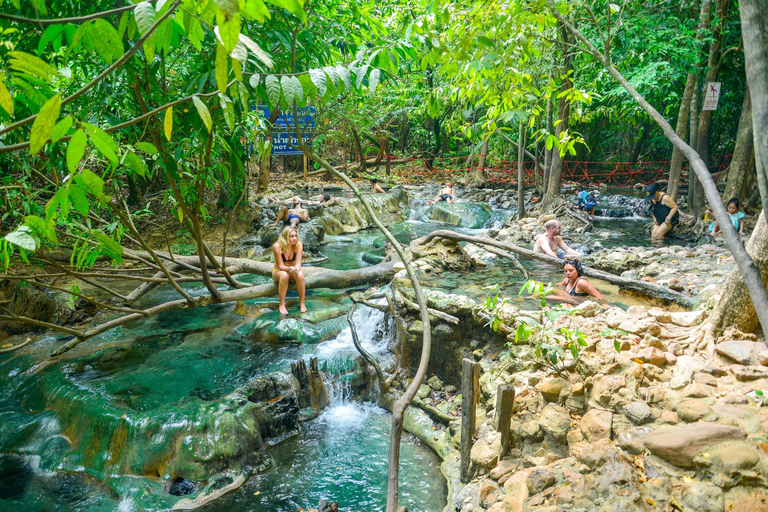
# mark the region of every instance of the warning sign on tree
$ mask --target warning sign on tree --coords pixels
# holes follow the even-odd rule
[[[721,85],[721,82],[709,82],[706,89],[702,111],[713,111],[717,109]]]

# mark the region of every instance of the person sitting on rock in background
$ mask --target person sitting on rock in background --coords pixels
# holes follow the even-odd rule
[[[738,231],[740,236],[744,234],[744,223],[742,220],[746,215],[744,212],[740,211],[740,202],[738,198],[731,198],[727,204],[727,209],[731,222]],[[723,233],[717,221],[714,221],[709,227],[708,231],[711,236],[715,237]]]
[[[302,263],[303,245],[299,238],[297,229],[293,227],[286,227],[273,245],[273,253],[275,261],[272,273],[273,280],[278,284],[279,310],[282,315],[288,314],[285,302],[289,281],[295,281],[299,299],[301,312],[306,312],[305,299],[305,279],[301,267]]]
[[[440,192],[435,198],[434,200],[428,200],[428,204],[435,204],[436,202],[445,201],[449,203],[454,203],[455,191],[453,187],[451,182],[446,182],[444,188]]]
[[[651,238],[663,238],[670,233],[678,223],[680,217],[677,204],[670,196],[660,190],[660,186],[654,183],[647,186],[645,190],[645,202],[651,202],[650,212],[653,218],[654,224],[651,234]]]
[[[378,179],[374,178],[370,179],[371,185],[371,193],[376,194],[384,194],[386,193],[382,187],[378,184]]]
[[[577,191],[577,209],[585,212],[592,218],[595,214],[596,200],[592,194],[588,194],[585,190]]]
[[[582,276],[583,270],[583,264],[575,257],[566,257],[563,262],[564,280],[558,284],[565,287],[565,291],[572,297],[584,297],[591,296],[603,303],[605,302],[601,294],[586,278]]]
[[[302,208],[300,202],[299,205],[294,204],[292,208],[289,209],[284,206],[281,206],[276,219],[275,225],[279,225],[282,221],[286,226],[297,227],[300,222],[306,222],[309,217],[309,213],[306,209]]]
[[[269,198],[270,202],[278,202],[284,204],[299,204],[316,205],[329,203],[333,200],[330,195],[326,193],[322,194],[309,199],[304,199],[298,196],[294,196],[290,198],[283,200],[279,200],[275,197]]]
[[[561,229],[561,223],[553,218],[545,223],[546,232],[538,236],[533,249],[535,253],[543,253],[553,257],[559,257],[558,253],[561,249],[565,256],[578,256],[577,252],[571,248],[565,243],[560,235]]]

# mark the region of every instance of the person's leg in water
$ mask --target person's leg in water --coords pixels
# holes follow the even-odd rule
[[[674,226],[672,223],[665,222],[654,227],[651,234],[651,238],[662,239],[671,232]]]
[[[296,282],[296,286],[299,298],[300,306],[300,311],[303,313],[307,311],[305,304],[305,290],[306,292],[305,278],[303,273],[304,272],[300,270],[295,276],[292,276]]]
[[[273,270],[272,275],[274,281],[278,283],[279,310],[282,315],[287,315],[288,313],[285,303],[285,300],[288,288],[290,277],[289,273],[285,271]]]
[[[284,206],[280,206],[280,209],[277,216],[276,221],[274,225],[278,225],[282,222],[288,220],[288,209]]]

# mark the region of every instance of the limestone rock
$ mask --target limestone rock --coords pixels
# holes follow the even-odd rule
[[[582,315],[586,318],[590,318],[598,315],[603,312],[603,308],[597,303],[590,300],[588,300],[571,309],[573,313]]]
[[[656,348],[652,347],[647,347],[640,352],[638,356],[640,360],[641,360],[645,363],[651,364],[658,367],[663,367],[666,363],[666,357],[664,353],[660,350]]]
[[[641,425],[655,421],[655,416],[651,407],[646,402],[638,401],[627,403],[624,407],[624,413],[630,421],[636,425]]]
[[[606,314],[606,324],[611,328],[615,329],[619,327],[619,325],[628,320],[629,316],[625,312],[619,308],[613,307],[608,310]]]
[[[677,359],[673,372],[673,376],[669,383],[670,389],[681,389],[691,382],[694,373],[705,368],[707,364],[687,355],[680,355]]]
[[[646,447],[655,455],[680,467],[692,467],[694,457],[705,451],[709,447],[727,441],[737,441],[746,437],[746,433],[742,428],[706,422],[695,423],[661,428],[649,434],[645,440]]]
[[[619,390],[626,386],[626,381],[623,375],[605,375],[600,377],[596,377],[593,383],[591,394],[591,400],[607,408],[611,408],[616,402],[622,400],[618,394]]]
[[[636,455],[644,452],[646,448],[645,447],[644,439],[652,430],[648,427],[635,427],[628,430],[621,432],[617,435],[617,440],[622,449],[628,452]]]
[[[487,468],[493,468],[497,463],[501,445],[501,437],[499,433],[495,432],[486,438],[485,438],[478,441],[473,445],[470,456],[473,463],[480,467]]]
[[[699,512],[723,512],[724,508],[724,500],[723,491],[718,487],[713,486],[700,482],[684,483],[681,488],[681,504],[685,510],[689,510]]]
[[[715,351],[719,354],[724,356],[742,365],[749,365],[757,361],[756,353],[765,347],[764,343],[741,340],[729,340],[716,344]]]
[[[541,428],[560,442],[565,442],[568,430],[570,429],[570,417],[568,413],[563,407],[550,403],[541,411],[539,420]]]
[[[695,422],[706,417],[712,410],[704,403],[698,400],[687,400],[680,403],[677,408],[677,415],[682,421],[691,422]]]
[[[733,365],[732,368],[734,375],[738,381],[745,382],[759,379],[768,378],[768,367],[762,366],[749,366]]]
[[[706,311],[699,311],[677,312],[670,313],[670,319],[672,324],[684,327],[692,327],[701,324],[707,315]]]
[[[702,464],[716,472],[725,474],[730,477],[735,477],[741,470],[759,470],[760,456],[755,447],[743,442],[726,443],[711,451],[708,457],[695,458],[694,461],[698,464]]]
[[[557,402],[561,391],[569,385],[567,380],[560,378],[545,378],[541,384],[541,393],[547,401],[553,402]]]
[[[758,353],[758,360],[760,364],[764,366],[768,366],[768,350],[764,350]]]
[[[661,329],[654,317],[648,317],[640,319],[629,318],[618,325],[618,329],[634,334],[641,335],[649,334],[653,336],[657,336],[661,333]]]
[[[538,422],[531,420],[523,423],[520,427],[520,437],[525,440],[532,441],[542,441],[544,433],[541,428]]]
[[[572,456],[576,457],[579,461],[591,468],[597,467],[605,463],[609,459],[618,453],[616,446],[608,439],[602,439],[592,443],[582,442],[569,447]]]
[[[582,432],[587,441],[592,442],[602,439],[609,439],[611,434],[611,429],[613,414],[612,412],[598,409],[590,409],[582,418],[579,425]]]
[[[505,459],[500,461],[490,472],[490,477],[495,480],[498,480],[504,476],[509,474],[516,470],[518,466],[517,462],[509,459]]]
[[[536,494],[548,488],[554,484],[555,478],[551,470],[545,467],[535,467],[530,470],[527,483],[529,492],[532,494]]]

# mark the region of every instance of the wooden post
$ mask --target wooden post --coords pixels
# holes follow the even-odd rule
[[[508,452],[510,441],[510,424],[515,394],[514,386],[508,384],[498,385],[497,391],[496,410],[494,422],[495,428],[501,435],[501,446],[499,456],[499,460]]]
[[[476,424],[476,410],[479,394],[479,384],[480,364],[466,358],[462,360],[462,409],[461,452],[461,481],[466,484],[470,479],[470,456]]]
[[[308,181],[308,160],[306,154],[303,154],[303,160],[304,180],[306,184]]]

